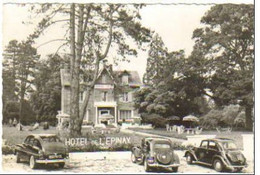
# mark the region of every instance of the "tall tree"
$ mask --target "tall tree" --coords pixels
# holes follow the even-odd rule
[[[33,109],[38,117],[38,120],[43,120],[52,122],[55,121],[57,112],[61,107],[60,98],[61,100],[61,89],[60,70],[64,64],[64,62],[69,62],[62,58],[58,55],[48,55],[47,59],[40,60],[38,64],[36,65],[37,69],[35,73],[35,79],[34,81],[35,89],[31,95],[30,98],[31,105]]]
[[[28,92],[32,91],[32,89],[31,85],[33,81],[34,77],[34,73],[35,65],[39,58],[39,55],[37,55],[37,50],[33,47],[32,46],[30,42],[23,42],[19,43],[18,41],[10,41],[4,53],[3,67],[4,76],[8,76],[4,73],[9,72],[10,72],[12,77],[9,82],[10,82],[10,88],[12,99],[14,99],[16,95],[18,96],[20,105],[19,110],[19,119],[22,123],[23,121],[23,107],[25,98],[28,93]],[[4,80],[6,80],[6,77],[4,77]],[[3,92],[6,93],[6,91]]]
[[[136,49],[129,46],[134,42],[140,46],[145,42],[149,41],[150,35],[150,31],[142,26],[139,21],[140,21],[139,9],[143,6],[139,5],[107,4],[44,4],[38,12],[46,14],[46,17],[40,22],[37,30],[29,37],[32,39],[39,36],[43,32],[45,28],[63,20],[54,20],[54,16],[58,13],[62,13],[69,16],[69,21],[65,19],[69,25],[69,41],[71,57],[70,65],[71,83],[71,100],[70,123],[70,132],[72,136],[79,135],[81,134],[81,127],[84,115],[89,101],[90,93],[94,86],[100,67],[100,62],[106,59],[111,48],[112,48],[118,52],[118,58],[125,60],[127,55],[136,55],[137,53]],[[91,66],[92,64],[94,74],[92,80],[86,88],[87,92],[82,105],[79,109],[79,75],[82,64],[81,64],[84,59],[91,60]]]
[[[150,85],[159,83],[163,77],[163,73],[164,68],[168,53],[167,49],[164,44],[161,37],[157,34],[155,34],[149,46],[149,48],[147,62],[146,72],[144,76],[144,81],[145,83]]]
[[[252,130],[253,121],[252,117],[253,99],[253,80],[254,76],[253,72],[254,62],[254,5],[243,5],[226,4],[224,5],[217,5],[212,7],[201,20],[201,23],[205,26],[202,28],[196,29],[193,34],[196,43],[194,47],[193,56],[200,60],[208,70],[207,75],[208,83],[208,87],[213,94],[211,96],[219,107],[230,104],[239,104],[245,107],[246,115],[246,127],[248,130]]]

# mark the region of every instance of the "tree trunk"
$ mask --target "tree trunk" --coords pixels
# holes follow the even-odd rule
[[[246,130],[251,131],[253,131],[253,124],[252,111],[252,107],[250,106],[246,106],[245,110],[246,120]]]
[[[20,89],[21,87],[20,91],[20,95],[21,93],[20,98],[19,113],[19,121],[18,119],[19,123],[23,123],[24,125],[23,121],[24,123],[23,112],[23,107],[24,99],[25,91],[25,87],[24,82],[21,82],[21,84]]]
[[[70,78],[71,76],[70,85],[71,90],[70,97],[70,136],[72,137],[76,137],[80,135],[81,135],[81,130],[78,126],[80,125],[79,116],[79,67],[75,52],[75,4],[71,4],[70,21],[70,38],[71,42],[70,43],[71,47],[70,70]]]

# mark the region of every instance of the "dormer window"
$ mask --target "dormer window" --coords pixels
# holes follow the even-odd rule
[[[126,74],[122,76],[122,83],[125,84],[129,84],[129,75]]]

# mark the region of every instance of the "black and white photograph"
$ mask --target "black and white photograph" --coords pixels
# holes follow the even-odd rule
[[[255,113],[255,69],[255,2],[251,0],[228,0],[154,1],[68,1],[34,1],[5,1],[1,3],[2,22],[1,71],[2,75],[1,92],[2,96],[1,107],[2,113],[1,142],[2,146],[0,172],[10,174],[24,173],[45,174],[49,173],[60,174],[68,173],[95,174],[144,174],[149,173],[158,174],[255,174],[255,148],[255,130],[256,126]]]

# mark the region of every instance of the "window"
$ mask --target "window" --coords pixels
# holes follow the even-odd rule
[[[209,143],[209,147],[207,148],[217,150],[217,146],[215,142],[211,141]]]
[[[128,100],[129,102],[128,92],[124,92],[126,93],[123,93],[123,101],[127,102]]]
[[[208,142],[209,141],[204,141],[202,142],[200,147],[203,148],[207,148]]]
[[[107,101],[107,92],[105,90],[103,93],[102,101]]]
[[[110,114],[110,110],[105,110],[101,109],[103,110],[99,110],[99,116],[102,115],[106,114]]]
[[[131,112],[133,111],[129,110],[120,110],[120,118],[123,119],[131,119]]]
[[[122,78],[122,83],[124,84],[128,84],[129,82],[128,81],[128,77],[129,79],[128,75],[123,75]]]
[[[84,92],[80,92],[79,97],[80,101],[83,101],[84,97]]]

